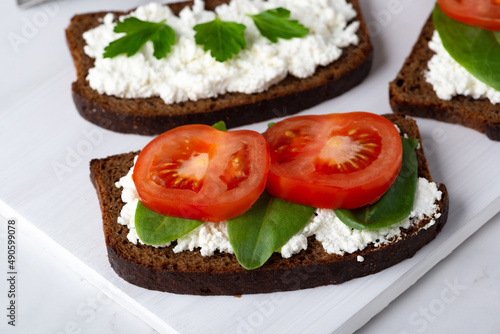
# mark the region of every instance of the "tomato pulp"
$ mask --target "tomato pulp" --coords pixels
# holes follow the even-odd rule
[[[393,183],[399,172],[402,161],[402,144],[400,136],[394,125],[382,116],[364,112],[353,112],[353,113],[291,117],[275,124],[263,134],[270,146],[271,164],[266,189],[271,195],[290,202],[320,208],[335,209],[339,208],[352,209],[377,201]]]
[[[493,31],[500,31],[500,0],[438,0],[438,5],[446,15],[453,19],[461,22],[470,25]]]
[[[167,131],[150,142],[140,153],[134,168],[133,177],[141,202],[150,210],[168,216],[212,222],[223,221],[240,215],[249,209],[264,190],[270,162],[268,145],[262,135],[256,132],[247,130],[235,131],[220,131],[205,125],[186,125]]]

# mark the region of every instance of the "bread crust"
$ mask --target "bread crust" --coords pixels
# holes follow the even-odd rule
[[[390,104],[394,112],[420,117],[434,119],[445,122],[459,124],[476,130],[485,134],[492,140],[500,140],[500,104],[492,105],[488,99],[480,99],[476,100],[471,97],[459,95],[454,97],[449,101],[439,99],[433,89],[432,85],[426,82],[423,73],[428,70],[427,63],[435,53],[428,48],[428,43],[432,38],[434,27],[431,15],[425,24],[417,41],[397,76],[389,85]]]
[[[341,256],[324,252],[323,245],[312,237],[308,238],[308,248],[288,259],[283,259],[277,252],[260,268],[253,270],[246,270],[240,266],[233,254],[216,252],[213,256],[204,257],[197,251],[185,251],[177,254],[173,252],[174,244],[169,247],[158,248],[129,242],[127,238],[128,228],[117,223],[117,219],[124,204],[121,199],[121,190],[115,186],[115,182],[128,172],[138,151],[90,161],[91,179],[97,191],[103,218],[103,226],[109,261],[112,267],[118,275],[130,283],[149,289],[182,294],[205,295],[234,295],[264,293],[302,289],[331,284],[339,284],[354,278],[373,274],[411,257],[422,247],[436,237],[443,227],[447,219],[449,202],[446,187],[441,184],[438,189],[443,193],[439,206],[440,217],[435,220],[435,224],[424,230],[431,218],[425,218],[415,226],[403,231],[400,239],[389,244],[376,247],[372,244],[363,250]],[[416,124],[413,120],[402,115],[385,115],[411,138],[421,139]],[[418,175],[432,181],[421,144],[417,154],[419,165]],[[357,262],[357,256],[363,256],[364,262]]]
[[[368,74],[372,65],[373,50],[368,31],[357,0],[347,0],[352,3],[358,14],[357,20],[361,22],[358,34],[360,40],[358,46],[350,46],[344,49],[341,57],[330,65],[318,68],[313,76],[305,79],[299,79],[290,75],[264,92],[255,94],[229,93],[212,98],[166,105],[160,97],[140,99],[127,99],[99,94],[90,87],[86,78],[89,70],[95,62],[85,54],[83,48],[85,44],[82,33],[100,24],[99,20],[107,13],[103,12],[75,15],[66,31],[67,42],[72,55],[77,72],[77,79],[72,85],[72,95],[78,111],[83,118],[104,128],[118,132],[150,135],[159,134],[169,129],[182,125],[194,123],[211,125],[221,120],[230,128],[296,113],[339,95],[359,84]],[[192,1],[168,4],[176,14],[184,7],[193,5]],[[212,10],[217,6],[230,0],[206,0],[206,8]],[[126,14],[114,12],[118,15]]]

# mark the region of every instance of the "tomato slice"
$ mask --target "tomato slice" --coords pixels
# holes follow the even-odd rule
[[[364,112],[291,117],[275,124],[263,134],[271,149],[271,164],[266,188],[271,195],[290,202],[320,208],[336,209],[341,208],[350,209],[362,206],[378,200],[396,179],[402,164],[402,144],[400,136],[394,125],[382,116]]]
[[[270,162],[270,156],[268,146],[263,136],[257,132],[245,130],[235,131],[220,131],[205,125],[186,125],[163,133],[148,144],[140,153],[133,171],[133,177],[141,202],[149,209],[158,213],[170,216],[212,222],[223,221],[240,215],[249,209],[264,190]]]
[[[500,0],[437,0],[439,6],[443,11],[447,15],[451,18],[461,22],[467,24],[489,30],[500,31]]]

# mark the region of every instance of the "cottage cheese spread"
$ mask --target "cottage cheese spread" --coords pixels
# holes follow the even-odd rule
[[[364,249],[368,244],[372,243],[377,246],[396,240],[401,236],[401,229],[409,228],[413,224],[428,216],[433,219],[423,228],[428,229],[440,215],[436,202],[440,200],[442,195],[435,183],[428,181],[424,178],[419,178],[415,195],[414,207],[409,217],[398,223],[388,227],[374,230],[355,230],[342,223],[335,215],[334,210],[318,209],[305,227],[294,236],[281,248],[280,253],[285,259],[307,248],[307,238],[314,235],[317,240],[321,242],[327,253],[341,255]],[[203,256],[213,255],[215,251],[233,253],[227,234],[226,221],[217,223],[205,223],[177,240],[177,244],[172,251],[177,253],[187,250],[193,251],[198,248]],[[135,229],[134,216],[139,197],[132,179],[132,167],[128,174],[120,179],[115,185],[122,188],[122,199],[125,204],[118,219],[118,223],[125,225],[129,228],[128,239],[134,243],[141,242]],[[169,243],[161,246],[169,246]]]
[[[434,31],[433,37],[429,44],[429,48],[437,53],[428,62],[429,70],[424,73],[427,82],[432,85],[437,96],[443,100],[449,100],[458,95],[472,96],[475,99],[488,98],[492,104],[500,103],[500,92],[489,86],[477,79],[451,57],[444,47],[441,40],[438,32]]]
[[[327,65],[339,58],[342,52],[341,48],[358,44],[359,40],[356,33],[359,27],[359,21],[350,22],[357,15],[351,4],[343,0],[233,0],[227,5],[222,5],[217,8],[215,13],[204,9],[204,1],[195,0],[192,9],[185,7],[177,17],[171,11],[169,7],[154,3],[139,7],[129,15],[120,17],[120,21],[130,16],[148,21],[157,22],[166,19],[166,23],[173,28],[176,34],[176,42],[167,57],[159,60],[154,57],[152,43],[148,42],[137,54],[131,57],[120,55],[114,58],[103,58],[104,47],[125,34],[114,32],[114,15],[110,13],[105,16],[101,25],[82,34],[87,44],[83,50],[90,57],[95,59],[95,66],[89,70],[87,78],[91,88],[100,93],[125,98],[144,98],[159,96],[167,103],[177,103],[185,101],[216,97],[227,92],[256,93],[264,91],[290,74],[300,78],[304,78],[313,75],[318,65]],[[245,31],[247,47],[231,59],[222,63],[217,61],[200,46],[195,43],[193,26],[214,20],[216,13],[221,20],[243,23],[247,27]],[[278,7],[283,7],[291,11],[291,18],[297,20],[309,29],[310,33],[306,37],[287,40],[279,39],[277,43],[272,43],[261,35],[252,20],[245,14],[255,14]]]

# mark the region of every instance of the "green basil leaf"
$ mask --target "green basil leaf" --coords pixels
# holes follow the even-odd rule
[[[262,35],[274,43],[276,43],[278,38],[289,39],[297,37],[302,37],[308,34],[309,30],[297,21],[289,19],[290,15],[290,11],[284,8],[279,7],[274,9],[268,10],[255,15],[247,15],[252,18],[256,26]]]
[[[227,227],[229,240],[238,261],[244,268],[249,270],[258,268],[261,266],[293,236],[305,226],[315,212],[315,208],[290,203],[273,197],[264,191],[264,192],[253,206],[245,213],[238,217],[228,220]]]
[[[218,130],[223,131],[227,131],[227,129],[226,125],[224,121],[220,121],[212,125],[212,127]]]
[[[233,54],[238,54],[242,48],[246,48],[246,42],[244,32],[247,26],[235,22],[223,21],[217,17],[214,21],[196,25],[193,29],[196,31],[195,38],[196,43],[203,46],[205,51],[210,51],[212,56],[218,61],[222,62],[233,57]]]
[[[352,228],[360,230],[367,229],[375,229],[389,226],[399,222],[408,217],[413,207],[414,200],[418,175],[418,163],[415,150],[418,146],[418,139],[412,139],[402,138],[403,150],[403,159],[402,166],[397,178],[391,186],[381,198],[376,203],[352,210],[342,209],[334,210],[336,215],[343,223]]]
[[[134,17],[130,17],[118,22],[113,30],[118,33],[126,33],[126,35],[110,43],[104,50],[103,58],[112,58],[120,54],[126,53],[128,57],[132,56],[138,52],[148,40],[152,41],[154,49],[153,55],[158,59],[164,58],[171,49],[171,47],[175,42],[175,32],[171,27],[165,24],[165,20],[157,23],[140,20]]]
[[[138,203],[135,215],[135,228],[140,239],[147,245],[160,245],[175,240],[191,231],[202,224],[204,222],[165,216],[152,211],[147,208],[140,202]]]
[[[456,61],[475,77],[479,80],[495,89],[500,91],[500,33],[491,31],[468,25],[452,19],[445,14],[436,3],[433,13],[433,22],[435,27],[439,34],[445,48],[454,60]]]

